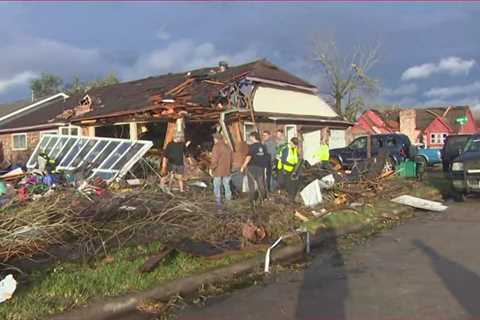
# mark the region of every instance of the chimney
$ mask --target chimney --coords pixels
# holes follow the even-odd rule
[[[228,62],[224,61],[220,61],[219,64],[219,72],[223,72],[228,69],[229,65],[228,67]]]
[[[402,109],[399,114],[399,116],[400,132],[408,136],[412,144],[413,143],[417,143],[418,137],[418,133],[416,129],[416,110],[414,109]]]

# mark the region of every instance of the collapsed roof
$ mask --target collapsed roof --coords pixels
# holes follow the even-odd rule
[[[238,85],[242,80],[246,86],[250,82],[262,82],[272,86],[280,86],[311,93],[317,92],[315,86],[279,68],[266,60],[258,60],[253,62],[237,66],[223,68],[219,67],[199,69],[187,72],[163,75],[92,89],[86,92],[84,99],[74,111],[64,113],[58,118],[74,122],[78,121],[122,116],[136,114],[140,117],[142,113],[149,112],[159,116],[175,116],[182,112],[199,117],[208,117],[209,113],[218,114],[217,105],[220,98],[228,98],[227,90],[231,90],[231,85]]]

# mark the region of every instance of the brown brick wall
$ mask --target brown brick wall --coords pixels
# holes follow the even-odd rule
[[[27,132],[27,150],[12,150],[12,134],[6,134],[0,135],[0,141],[2,145],[4,159],[9,161],[13,163],[26,163],[26,162],[35,148],[39,140],[40,135],[39,131]]]

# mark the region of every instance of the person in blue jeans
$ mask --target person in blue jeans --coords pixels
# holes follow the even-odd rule
[[[210,169],[213,177],[213,181],[214,191],[217,207],[220,208],[222,207],[222,185],[225,192],[225,200],[229,202],[232,198],[232,194],[230,185],[231,181],[232,152],[232,151],[226,143],[222,135],[218,133],[214,135],[214,145],[212,151],[212,159]]]

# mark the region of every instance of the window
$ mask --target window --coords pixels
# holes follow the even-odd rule
[[[366,149],[367,145],[367,137],[361,137],[356,139],[350,144],[349,148],[351,149],[358,150],[362,149]]]
[[[27,134],[25,133],[22,133],[18,134],[12,134],[12,150],[27,150]]]
[[[379,137],[377,136],[372,138],[372,147],[375,151],[376,150],[383,148],[383,140]]]
[[[60,127],[59,130],[60,135],[64,135],[79,136],[81,135],[81,128],[78,126],[73,126],[71,125],[67,127]]]
[[[256,130],[256,128],[254,124],[250,122],[244,122],[244,140],[247,141],[249,137],[250,133],[255,132]]]
[[[445,141],[448,134],[444,133],[432,133],[430,136],[430,143],[433,144],[444,144]]]
[[[386,143],[387,147],[392,148],[396,146],[396,142],[395,137],[388,137],[386,141]]]
[[[121,177],[127,173],[137,161],[139,161],[144,155],[153,145],[152,141],[138,140],[134,141],[123,139],[91,137],[65,136],[59,135],[44,135],[41,139],[27,163],[27,169],[33,169],[37,167],[37,163],[38,155],[43,152],[58,162],[57,169],[60,170],[73,171],[79,168],[84,164],[90,165],[90,169],[86,172],[87,180],[97,176],[105,180],[110,181],[117,177]]]
[[[297,126],[295,125],[285,125],[284,130],[284,131],[285,136],[287,140],[288,141],[292,140],[290,139],[297,136]]]
[[[478,139],[473,139],[473,138],[468,140],[465,146],[465,152],[479,152],[480,150],[480,140]]]

